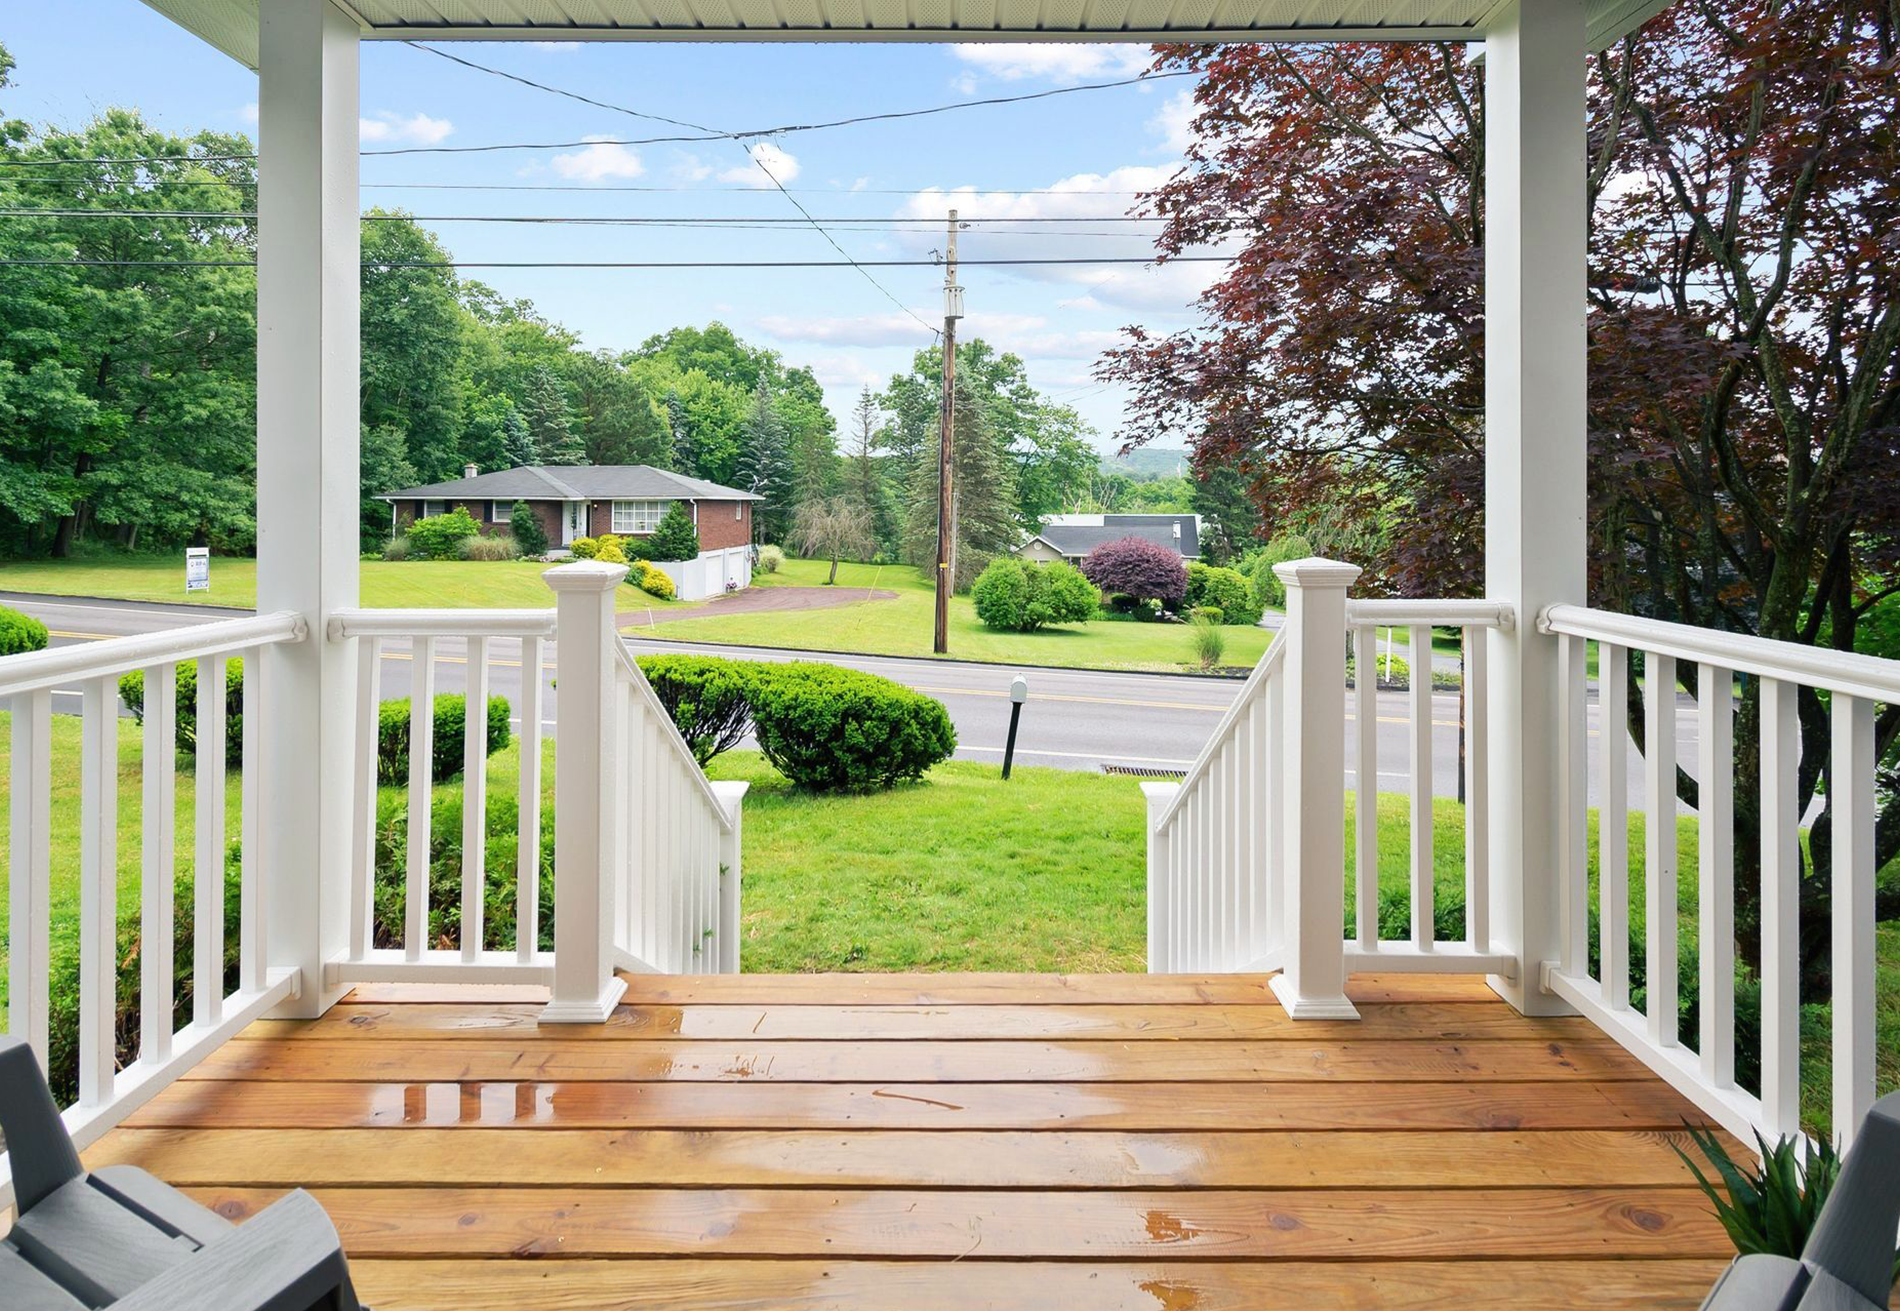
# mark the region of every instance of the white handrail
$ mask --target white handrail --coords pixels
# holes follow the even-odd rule
[[[459,636],[464,637],[552,637],[555,633],[555,610],[392,609],[346,610],[334,612],[325,628],[330,640],[363,637]]]
[[[1345,607],[1348,627],[1365,625],[1396,626],[1428,625],[1442,627],[1513,629],[1515,624],[1513,607],[1509,603],[1478,599],[1391,599],[1357,600],[1349,599]]]
[[[0,661],[0,698],[41,690],[76,680],[108,677],[156,665],[180,663],[279,642],[301,642],[309,633],[302,614],[286,611],[188,626],[146,634],[112,638],[7,657]]]
[[[1879,702],[1900,703],[1900,661],[1709,629],[1572,605],[1555,605],[1544,610],[1538,619],[1539,632],[1605,642],[1766,678],[1779,679]]]
[[[1214,758],[1232,734],[1236,723],[1248,710],[1284,659],[1285,649],[1284,628],[1274,634],[1267,649],[1220,720],[1183,778],[1174,797],[1154,820],[1154,827],[1162,827],[1172,820],[1187,796],[1207,773]]]
[[[718,818],[723,833],[732,829],[732,818],[700,766],[698,760],[623,641],[614,641],[614,646],[621,669],[641,695],[651,723],[657,723],[662,738],[687,767],[686,773],[694,782],[697,792]]]

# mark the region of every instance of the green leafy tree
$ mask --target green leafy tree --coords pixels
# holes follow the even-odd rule
[[[866,512],[875,552],[880,557],[896,558],[900,549],[899,528],[881,458],[877,452],[880,439],[880,414],[875,397],[867,384],[863,389],[853,412],[844,478],[849,493]]]
[[[392,505],[375,497],[416,485],[419,481],[414,468],[409,464],[404,434],[393,426],[370,427],[364,424],[361,432],[359,473],[360,483],[360,543],[363,550],[376,550],[393,535]]]
[[[548,536],[540,520],[526,501],[515,501],[512,507],[510,517],[510,531],[523,553],[532,556],[541,555],[547,551],[549,544]]]
[[[700,543],[691,515],[684,501],[673,501],[647,542],[650,558],[659,562],[686,561],[696,559],[700,553]]]
[[[459,297],[454,271],[445,267],[386,267],[388,263],[439,263],[452,258],[435,236],[401,211],[370,210],[385,220],[362,224],[361,325],[361,421],[368,429],[391,429],[403,434],[407,460],[422,483],[458,476],[465,459],[462,445],[467,388],[462,356],[469,316]]]
[[[735,468],[736,487],[764,498],[754,505],[755,525],[762,539],[774,540],[783,536],[789,523],[793,472],[783,422],[765,385],[761,382],[755,389],[753,407],[744,427],[743,442]]]
[[[604,351],[591,354],[575,354],[570,365],[581,416],[585,462],[597,465],[652,465],[665,468],[672,465],[672,438],[663,413],[643,379],[620,365],[610,353]]]
[[[540,462],[549,465],[579,465],[587,462],[586,450],[572,423],[567,393],[554,369],[546,365],[537,365],[529,376],[526,394],[521,403],[523,417],[540,453]]]
[[[861,504],[847,497],[834,497],[800,503],[793,515],[789,541],[795,550],[808,557],[830,559],[830,570],[825,585],[835,585],[840,559],[864,559],[875,551],[876,543],[871,531],[871,515]]]

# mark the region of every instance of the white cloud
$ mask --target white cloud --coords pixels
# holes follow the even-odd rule
[[[255,127],[259,121],[259,107],[256,102],[252,102],[238,109],[238,117],[245,123]]]
[[[855,179],[848,190],[855,193],[864,191],[870,184],[871,179],[867,176],[862,176]]]
[[[716,170],[697,155],[689,152],[680,152],[679,157],[672,170],[675,176],[687,181],[701,181],[711,176]]]
[[[627,179],[639,177],[644,173],[644,166],[636,153],[626,147],[598,137],[583,138],[593,143],[578,151],[557,155],[550,161],[555,173],[564,178],[585,182],[600,182],[612,179]]]
[[[359,129],[362,142],[390,145],[435,145],[447,138],[454,131],[450,120],[434,118],[421,111],[406,117],[392,111],[383,110],[371,117],[359,119]]]
[[[1042,315],[1001,312],[973,312],[960,322],[960,332],[967,338],[980,337],[998,348],[1016,353],[1029,360],[1052,359],[1091,360],[1121,339],[1117,331],[1089,329],[1072,331],[1052,328]],[[827,317],[767,315],[756,320],[758,329],[781,342],[864,348],[887,347],[910,348],[922,332],[916,321],[903,313],[893,312],[872,315]],[[927,321],[934,321],[937,309],[934,305],[918,311]]]
[[[530,48],[544,53],[561,54],[571,53],[578,50],[580,43],[568,41],[532,41],[526,43]]]
[[[1175,155],[1184,154],[1195,141],[1192,124],[1197,112],[1192,90],[1183,90],[1167,99],[1149,125],[1150,131],[1160,138],[1165,149]]]
[[[981,43],[954,44],[949,49],[955,58],[992,77],[1007,81],[1038,79],[1068,83],[1129,77],[1141,73],[1153,59],[1148,46],[1133,44],[1029,43]],[[975,88],[972,82],[965,94],[972,94]]]
[[[781,184],[788,183],[799,175],[801,167],[796,157],[771,142],[761,142],[749,148],[748,152],[756,163],[736,166],[721,173],[721,180],[733,184],[766,188],[771,187],[773,177]],[[768,169],[772,178],[766,176]]]

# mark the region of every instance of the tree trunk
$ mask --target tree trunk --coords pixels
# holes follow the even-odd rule
[[[839,556],[835,554],[831,558],[829,574],[826,585],[828,586],[835,585],[839,566]]]

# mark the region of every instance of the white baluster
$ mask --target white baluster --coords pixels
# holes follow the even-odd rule
[[[174,1022],[175,777],[176,773],[176,665],[162,664],[146,670],[142,764],[140,959],[140,1060],[155,1066],[170,1058]]]
[[[644,742],[648,731],[645,699],[630,681],[621,690],[621,758],[627,766],[621,790],[622,800],[618,815],[620,860],[618,898],[621,909],[619,942],[628,952],[638,954],[643,874],[640,857],[641,839],[637,807],[643,779]]]
[[[1559,640],[1559,684],[1563,703],[1559,718],[1559,835],[1561,863],[1561,972],[1579,979],[1588,975],[1588,912],[1589,908],[1587,787],[1588,765],[1587,646],[1582,638],[1560,636]],[[1467,704],[1471,703],[1472,689],[1467,688]]]
[[[743,838],[742,834],[743,800],[750,786],[746,782],[722,781],[711,784],[724,809],[725,822],[721,831],[719,860],[725,871],[720,879],[720,946],[719,973],[739,974],[742,969]]]
[[[1145,782],[1140,785],[1146,804],[1146,967],[1149,973],[1171,973],[1168,945],[1168,926],[1172,892],[1168,826],[1159,822],[1177,789],[1174,784]]]
[[[268,677],[268,655],[263,647],[253,650],[242,666],[242,749],[240,843],[240,989],[248,992],[261,991],[267,983],[268,954],[264,933],[266,907],[261,872],[261,845],[269,799],[262,785],[264,751],[270,738],[263,722],[263,696]]]
[[[1233,726],[1233,765],[1230,787],[1223,801],[1229,812],[1228,822],[1231,845],[1228,873],[1231,914],[1229,970],[1239,970],[1260,955],[1264,942],[1252,933],[1254,914],[1251,898],[1254,886],[1251,874],[1254,858],[1251,842],[1253,834],[1251,819],[1258,787],[1258,769],[1250,727],[1250,712],[1237,719]]]
[[[376,637],[358,638],[359,663],[353,813],[353,849],[349,936],[351,959],[364,960],[372,944],[378,780],[382,640]]]
[[[529,637],[521,642],[521,694],[519,699],[521,747],[518,787],[516,947],[517,959],[524,963],[534,962],[538,954],[540,861],[542,809],[543,638]]]
[[[44,1070],[48,1061],[50,986],[50,860],[51,690],[16,694],[11,700],[10,846],[9,1033],[28,1041]]]
[[[1273,790],[1273,745],[1267,733],[1267,699],[1270,689],[1263,685],[1252,701],[1245,721],[1253,765],[1252,785],[1244,806],[1244,818],[1249,830],[1249,863],[1245,875],[1249,884],[1252,957],[1256,959],[1271,950],[1278,930],[1278,912],[1272,901],[1270,844],[1277,837],[1270,823],[1270,800]]]
[[[1294,946],[1293,906],[1289,887],[1292,856],[1288,818],[1290,806],[1289,763],[1285,734],[1288,678],[1284,661],[1271,673],[1265,690],[1268,775],[1268,839],[1265,845],[1268,864],[1268,900],[1275,927],[1274,938],[1280,950],[1283,962]]]
[[[426,948],[429,904],[429,867],[431,842],[433,765],[433,711],[435,696],[435,645],[433,637],[421,636],[412,640],[412,660],[405,898],[405,955],[409,961],[420,961]]]
[[[1876,1088],[1875,775],[1874,704],[1867,699],[1836,693],[1832,698],[1832,763],[1829,781],[1829,805],[1832,827],[1832,1126],[1845,1151],[1873,1103]]]
[[[1669,656],[1646,651],[1645,742],[1646,787],[1645,874],[1646,1017],[1651,1040],[1664,1048],[1676,1046],[1680,1038],[1677,1008],[1678,861],[1676,841],[1676,765],[1675,660]]]
[[[1356,751],[1355,786],[1355,895],[1358,946],[1363,950],[1377,950],[1379,943],[1378,773],[1377,726],[1378,659],[1376,627],[1363,625],[1354,629],[1354,704]]]
[[[115,1071],[116,971],[117,949],[116,935],[118,703],[115,680],[107,677],[88,680],[82,692],[80,876],[81,880],[79,1104],[86,1107],[103,1106],[112,1099]]]
[[[490,678],[487,638],[477,636],[466,639],[467,668],[465,707],[463,782],[461,954],[465,963],[478,961],[483,947],[486,880],[485,858],[486,824],[487,707]]]
[[[1489,820],[1488,731],[1489,693],[1486,660],[1486,630],[1469,626],[1461,631],[1464,651],[1465,761],[1466,814],[1465,819],[1465,906],[1467,943],[1473,951],[1484,952],[1490,949],[1489,908]]]
[[[1411,757],[1411,909],[1412,943],[1420,951],[1433,949],[1435,934],[1435,888],[1432,665],[1432,628],[1425,624],[1414,624],[1410,630],[1410,714],[1409,741]]]
[[[1761,827],[1761,1095],[1763,1120],[1769,1136],[1789,1136],[1799,1132],[1799,942],[1798,903],[1800,859],[1796,804],[1800,743],[1795,684],[1772,678],[1760,679]]]
[[[1598,649],[1599,669],[1599,761],[1602,774],[1599,820],[1599,872],[1601,981],[1606,1004],[1615,1010],[1626,1010],[1629,1003],[1627,825],[1627,756],[1626,752],[1627,664],[1624,648],[1600,642]]]
[[[1698,689],[1699,836],[1698,897],[1699,1060],[1702,1077],[1716,1088],[1731,1088],[1734,1082],[1734,996],[1735,962],[1733,825],[1733,674],[1721,666],[1702,664]]]
[[[193,980],[193,1023],[204,1028],[216,1024],[222,1019],[224,991],[225,812],[226,772],[226,670],[224,657],[207,657],[197,661],[196,680],[195,817]]]

